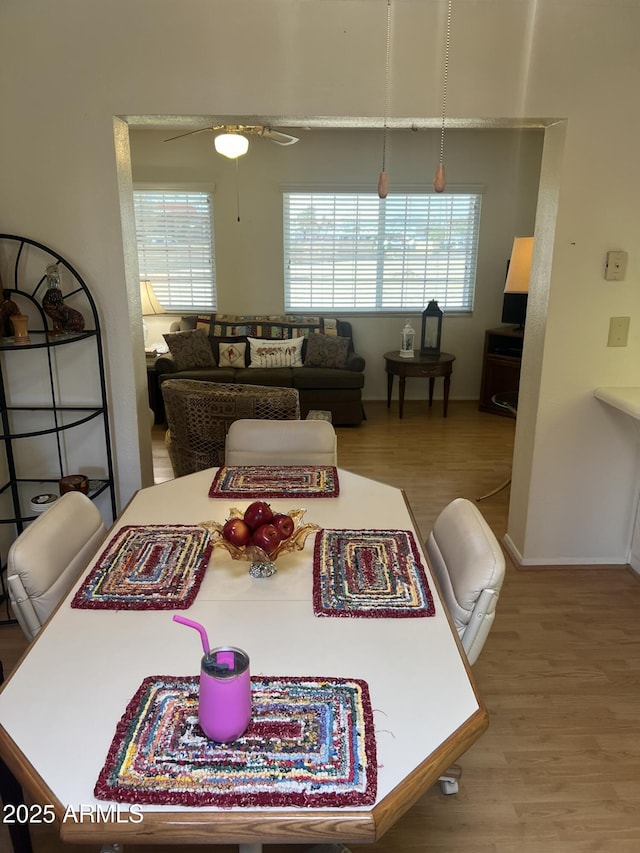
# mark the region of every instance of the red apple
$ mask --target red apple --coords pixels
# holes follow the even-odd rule
[[[252,536],[252,543],[263,550],[267,555],[271,555],[281,540],[280,535],[275,525],[268,523],[262,525],[255,530]]]
[[[269,505],[263,501],[255,501],[248,506],[244,514],[244,520],[248,525],[252,531],[256,531],[259,527],[265,524],[270,523],[273,517],[273,513]]]
[[[288,539],[292,534],[295,527],[293,519],[289,515],[281,513],[276,513],[273,518],[272,522],[279,532],[282,539]]]
[[[247,523],[241,518],[232,518],[227,520],[223,528],[223,537],[231,543],[239,547],[243,547],[249,544],[251,537],[251,530]]]

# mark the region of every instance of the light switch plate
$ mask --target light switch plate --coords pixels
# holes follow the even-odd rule
[[[607,347],[626,347],[627,345],[630,321],[630,317],[611,317],[610,321]]]

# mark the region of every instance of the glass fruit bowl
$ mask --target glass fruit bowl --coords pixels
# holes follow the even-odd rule
[[[212,521],[201,522],[199,526],[205,528],[210,534],[213,547],[224,548],[234,560],[242,560],[250,562],[249,575],[261,578],[272,576],[276,571],[275,560],[281,555],[295,551],[303,550],[308,535],[321,529],[317,524],[302,521],[306,509],[293,509],[286,512],[277,514],[289,517],[293,523],[293,530],[286,538],[282,538],[271,548],[267,550],[251,542],[245,545],[238,545],[226,538],[223,531],[228,522],[233,519],[243,520],[245,513],[237,508],[231,508],[227,520],[223,523]]]

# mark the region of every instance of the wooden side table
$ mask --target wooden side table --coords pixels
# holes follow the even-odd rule
[[[498,328],[486,330],[485,335],[482,374],[479,403],[479,410],[509,417],[514,417],[509,409],[496,404],[493,398],[496,393],[511,392],[518,392],[523,346],[523,331],[506,325]]]
[[[396,374],[399,378],[399,417],[402,418],[404,405],[405,385],[407,377],[425,377],[429,379],[429,406],[432,407],[434,386],[436,377],[444,377],[443,412],[443,417],[447,416],[449,392],[453,363],[456,357],[452,354],[443,352],[438,355],[422,355],[418,353],[412,358],[401,357],[398,350],[384,353],[387,376],[387,404],[389,409],[391,403],[393,379]]]

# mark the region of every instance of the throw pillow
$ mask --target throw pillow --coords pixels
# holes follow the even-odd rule
[[[284,340],[273,340],[248,337],[250,348],[250,368],[293,367],[302,367],[302,349],[304,337]]]
[[[246,343],[229,343],[219,343],[219,358],[218,363],[220,367],[245,367],[245,357]]]
[[[246,366],[248,359],[248,353],[247,340],[246,336],[235,336],[221,337],[209,335],[209,339],[214,357],[219,366],[219,356],[221,349],[221,344],[230,344],[228,343],[238,344],[245,343],[245,360],[244,365],[237,365],[240,366]]]
[[[175,361],[177,370],[187,370],[197,368],[215,367],[215,362],[209,340],[205,331],[200,329],[195,329],[169,334],[164,334],[163,336]]]
[[[316,333],[308,336],[305,359],[304,363],[305,367],[345,368],[348,351],[349,339],[344,337]]]

